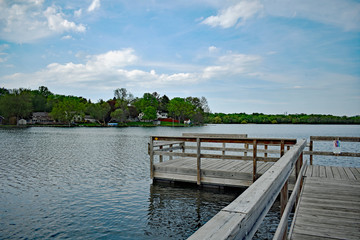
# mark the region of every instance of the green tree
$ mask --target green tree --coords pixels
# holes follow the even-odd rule
[[[159,104],[157,98],[153,95],[149,93],[145,93],[142,98],[138,99],[135,103],[136,108],[141,112],[144,112],[145,109],[150,106],[155,108],[156,109],[157,109]]]
[[[62,100],[55,104],[51,112],[51,116],[55,119],[69,124],[69,127],[74,118],[74,117],[80,115],[84,115],[85,105],[85,104],[78,99],[76,98],[70,97],[66,97]]]
[[[195,112],[194,110],[195,108],[191,103],[182,98],[176,97],[178,98],[174,98],[171,100],[170,101],[168,105],[168,110],[171,115],[178,118],[180,122],[181,121],[184,121],[185,118],[190,118]]]
[[[110,109],[110,105],[106,102],[100,101],[99,103],[93,104],[90,105],[87,110],[91,116],[97,120],[100,124],[105,124],[106,122],[106,117],[108,116]]]
[[[144,120],[155,120],[157,117],[157,112],[156,108],[152,106],[149,106],[145,108],[143,112],[144,114],[145,115],[141,118]]]
[[[25,118],[29,117],[32,112],[32,96],[30,92],[25,90],[19,90],[15,89],[10,92],[0,97],[0,112],[4,117],[8,119],[15,116],[18,121],[21,118]]]

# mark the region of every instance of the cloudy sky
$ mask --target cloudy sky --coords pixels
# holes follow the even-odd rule
[[[0,87],[36,89],[40,86],[47,86],[53,93],[82,96],[95,102],[100,99],[111,99],[116,88],[125,88],[139,98],[146,92],[156,92],[169,97],[206,96],[212,112],[232,113],[236,112],[291,113],[315,113],[353,116],[360,114],[360,2],[348,0],[253,0],[249,1],[217,0],[180,0],[176,1],[154,0],[0,0]]]

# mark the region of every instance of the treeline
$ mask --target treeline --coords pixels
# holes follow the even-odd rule
[[[251,114],[241,113],[228,114],[218,113],[208,113],[206,119],[206,123],[213,123],[218,124],[222,123],[229,124],[244,124],[248,123],[263,124],[360,124],[360,116],[354,116],[350,117],[344,116],[337,116],[329,115],[313,114],[309,115],[305,114],[287,114],[271,115],[260,113],[255,113]]]
[[[207,101],[205,97],[198,98],[198,97],[177,98],[170,99],[165,95],[161,96],[157,92],[151,93],[144,93],[142,97],[135,97],[124,88],[119,88],[114,91],[114,97],[108,101],[99,100],[96,104],[82,97],[60,95],[52,93],[46,86],[41,86],[36,90],[26,89],[22,88],[18,89],[12,89],[0,88],[0,116],[2,116],[5,123],[9,123],[16,121],[21,118],[29,119],[33,112],[48,112],[52,118],[61,123],[65,123],[70,124],[78,119],[84,119],[84,115],[89,115],[104,125],[110,121],[119,123],[138,120],[139,113],[141,113],[141,120],[148,121],[155,120],[159,112],[164,113],[173,118],[181,122],[187,119],[191,119],[194,124],[200,124],[204,122],[205,113],[210,111]]]

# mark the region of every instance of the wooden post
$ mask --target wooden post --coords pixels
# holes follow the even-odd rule
[[[170,144],[169,147],[170,147],[170,151],[168,152],[173,152],[173,150],[171,149],[173,146],[173,144]],[[173,156],[169,156],[169,160],[172,160],[173,158]]]
[[[201,147],[201,143],[200,138],[197,138],[197,185],[201,185],[201,150],[200,152]]]
[[[161,155],[159,155],[159,162],[163,162],[163,156]],[[162,148],[163,150],[163,146],[159,146],[160,151]]]
[[[153,143],[153,137],[150,137],[149,154],[150,152],[150,178],[153,179],[154,177],[154,158]]]
[[[284,142],[285,141],[281,140],[281,147],[280,152],[280,156],[281,158],[284,154],[284,149],[285,147]]]
[[[280,215],[281,217],[285,209],[288,199],[288,180],[287,180],[284,185],[281,191],[280,196],[280,202],[281,210]]]
[[[284,185],[280,193],[280,219],[283,214],[285,210],[288,200],[288,180],[287,180]],[[286,237],[282,239],[286,239],[287,233],[287,223],[286,221],[286,226],[284,235],[282,236]]]
[[[309,151],[312,152],[313,150],[313,142],[314,141],[310,140]],[[310,165],[313,165],[313,156],[311,152],[310,155]]]
[[[247,156],[247,151],[249,147],[249,146],[246,142],[244,146],[245,148],[244,156]]]
[[[224,141],[222,144],[223,150],[222,151],[222,155],[225,156],[225,149],[224,151],[226,144]],[[223,159],[224,161],[224,158]]]
[[[257,176],[257,160],[256,162],[257,154],[257,141],[255,140],[253,140],[253,182],[255,182],[257,177],[256,174]]]
[[[265,159],[266,157],[267,159],[268,154],[266,151],[264,154]],[[264,145],[264,149],[267,150],[268,149],[268,145]]]

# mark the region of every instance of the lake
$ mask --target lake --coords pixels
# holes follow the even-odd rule
[[[147,153],[147,145],[150,135],[179,136],[184,132],[223,133],[246,133],[250,137],[270,137],[305,138],[314,135],[360,136],[360,125],[261,125],[247,124],[245,125],[211,125],[200,127],[178,128],[165,127],[143,128],[61,128],[43,127],[21,128],[0,128],[0,239],[62,239],[66,238],[87,239],[185,239],[239,195],[241,191],[234,189],[200,189],[186,185],[152,184],[149,178],[149,157]],[[314,163],[360,167],[358,158],[327,158],[315,157]],[[269,216],[256,236],[261,239],[267,239],[276,226],[276,208]],[[358,144],[344,144],[341,150],[357,152]],[[331,149],[331,142],[318,144],[322,147]]]

